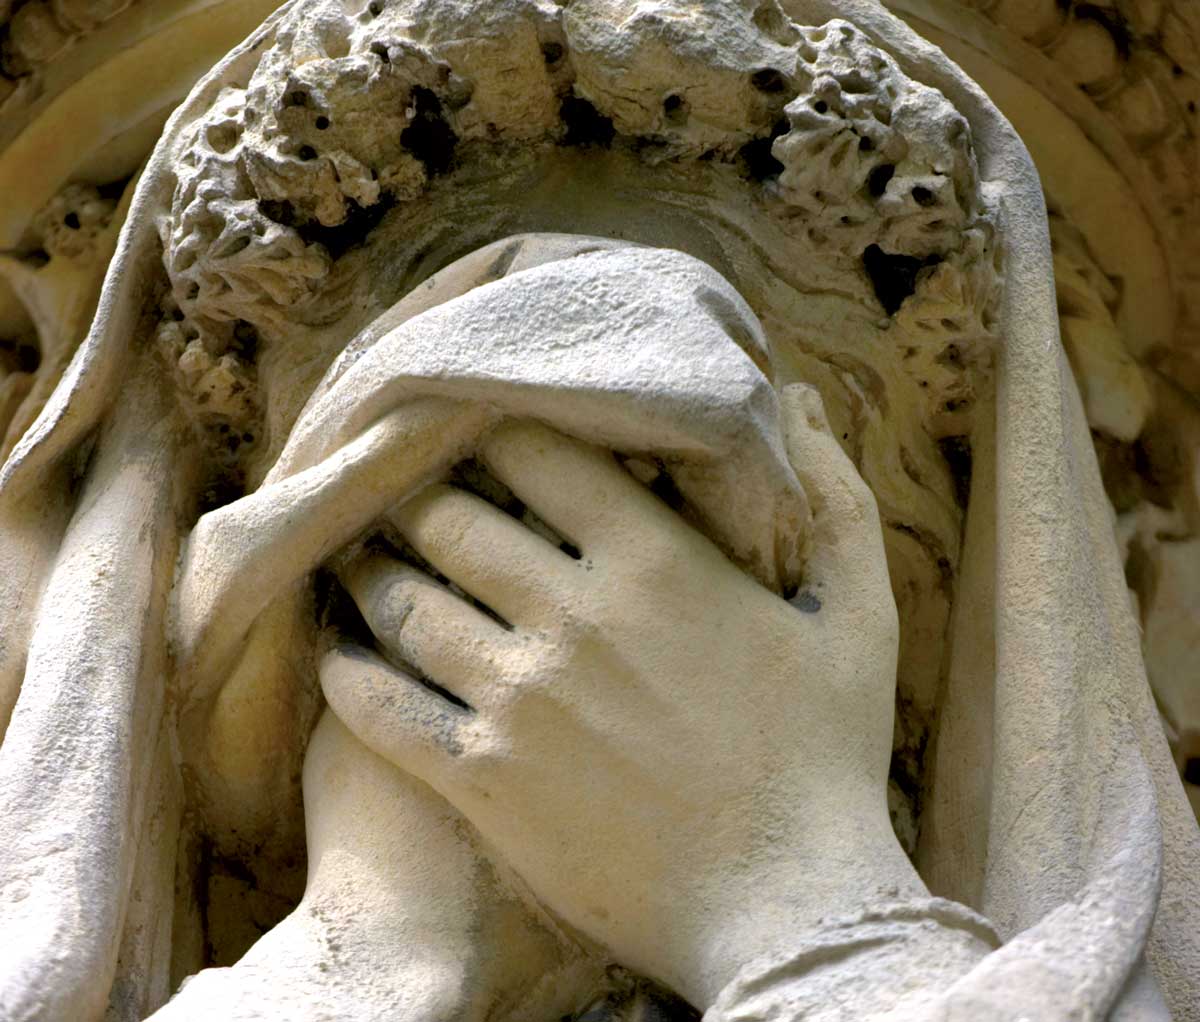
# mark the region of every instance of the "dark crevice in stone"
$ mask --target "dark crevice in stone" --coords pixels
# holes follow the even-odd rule
[[[775,139],[787,133],[790,129],[790,124],[785,118],[776,122],[768,136],[752,140],[741,147],[738,154],[746,175],[751,179],[760,182],[764,182],[775,179],[784,171],[784,166],[772,153],[772,146]]]
[[[246,485],[243,471],[236,465],[228,463],[213,467],[209,480],[201,489],[197,503],[197,508],[200,515],[235,502],[246,495]]]
[[[677,512],[683,512],[686,506],[685,498],[672,478],[665,470],[660,470],[659,474],[651,481],[650,486],[651,491],[670,508]]]
[[[333,630],[341,640],[355,643],[360,646],[370,648],[375,644],[374,636],[354,600],[345,589],[337,575],[327,568],[321,568],[313,576],[313,592],[316,617],[322,627]],[[365,545],[369,548],[373,544],[369,541]],[[386,553],[391,554],[391,550],[387,548]]]
[[[877,298],[889,316],[894,315],[899,310],[905,299],[914,293],[918,274],[924,268],[941,263],[941,257],[936,255],[920,257],[886,253],[875,243],[863,251],[862,260],[864,268],[871,281]]]
[[[872,169],[868,177],[867,184],[868,190],[871,196],[877,198],[881,197],[885,192],[888,184],[895,175],[895,166],[891,164],[882,164]]]
[[[244,320],[237,320],[234,324],[230,346],[230,350],[242,360],[252,364],[256,361],[258,342],[258,332],[252,324]]]
[[[965,509],[968,505],[973,466],[973,454],[969,436],[945,436],[938,441],[938,445],[950,471],[954,487],[955,499],[960,508]]]
[[[889,770],[889,779],[895,783],[912,807],[914,817],[919,818],[919,809],[922,793],[919,777],[923,763],[924,743],[916,755],[906,750],[893,750]]]
[[[473,712],[473,707],[467,702],[432,679],[413,669],[409,670],[425,688],[459,709]]]
[[[211,936],[210,913],[210,894],[209,885],[212,869],[212,841],[205,835],[201,835],[197,841],[196,864],[193,882],[193,896],[200,929],[203,936],[203,947],[202,952],[204,965],[208,966],[214,964],[215,954]]]
[[[477,496],[511,517],[520,520],[528,510],[526,504],[504,483],[495,476],[482,462],[475,458],[468,458],[454,465],[451,470],[449,484]]]
[[[4,370],[31,374],[36,372],[40,365],[41,355],[36,343],[20,340],[0,337],[0,370]]]
[[[759,91],[768,94],[775,94],[783,92],[787,87],[787,80],[783,73],[773,68],[762,68],[752,73],[750,81],[753,87]]]
[[[259,206],[262,213],[275,222],[294,228],[305,242],[324,245],[332,259],[337,259],[347,251],[361,244],[395,203],[395,199],[385,193],[377,203],[364,208],[353,200],[347,200],[347,215],[340,225],[326,226],[314,221],[302,221],[289,201],[261,200]]]
[[[1139,537],[1135,536],[1130,541],[1124,567],[1124,574],[1127,587],[1137,595],[1141,607],[1148,607],[1153,601],[1156,590],[1157,574],[1153,561]]]
[[[560,116],[567,129],[561,144],[568,146],[581,146],[594,145],[609,149],[615,136],[615,128],[611,119],[604,116],[588,101],[574,96],[567,96],[560,105]]]
[[[889,780],[895,787],[908,808],[914,832],[904,834],[907,829],[898,827],[899,815],[896,810],[889,809],[889,815],[907,854],[912,855],[919,836],[926,785],[923,780],[927,775],[927,760],[929,756],[932,726],[929,715],[918,708],[915,703],[898,688],[894,703],[895,739],[900,739],[893,747],[889,767]]]
[[[679,125],[686,122],[688,114],[688,105],[682,96],[672,93],[663,100],[663,110],[664,116],[668,122]]]
[[[206,833],[196,834],[194,855],[196,864],[194,895],[203,941],[203,965],[220,967],[233,965],[262,934],[267,932],[294,909],[299,900],[299,891],[291,890],[287,877],[296,875],[293,859],[268,865],[255,855],[259,849],[244,849],[239,852],[221,850],[222,845],[228,847],[229,838],[238,838],[234,827],[220,838]],[[230,910],[236,905],[240,911],[235,925]]]
[[[122,197],[132,179],[132,174],[97,185],[97,190],[101,198],[117,201]]]
[[[927,207],[935,205],[937,200],[935,196],[931,190],[923,186],[914,186],[910,193],[919,206]]]
[[[1133,468],[1138,477],[1143,498],[1161,507],[1171,507],[1173,494],[1184,481],[1186,474],[1184,467],[1185,459],[1172,443],[1156,443],[1157,437],[1143,433],[1133,444]]]
[[[1183,780],[1188,784],[1200,786],[1200,757],[1190,757],[1185,762],[1183,772]]]
[[[447,172],[452,165],[458,137],[445,118],[441,102],[431,90],[418,86],[412,90],[412,99],[416,112],[412,123],[401,132],[400,141],[425,167],[427,174],[431,177]]]

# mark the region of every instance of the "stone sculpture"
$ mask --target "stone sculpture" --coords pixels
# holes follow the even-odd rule
[[[134,193],[90,335],[0,474],[0,577],[6,608],[0,658],[0,914],[16,941],[0,966],[0,1005],[6,1018],[532,1018],[691,1010],[609,968],[617,964],[668,988],[713,1019],[1195,1018],[1197,835],[1151,703],[1084,412],[1059,343],[1044,202],[1024,148],[985,97],[947,59],[870,2],[469,2],[292,0],[211,72],[172,118]]]

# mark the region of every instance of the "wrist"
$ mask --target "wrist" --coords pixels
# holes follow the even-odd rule
[[[988,921],[963,905],[928,897],[899,901],[883,901],[853,915],[821,920],[817,925],[795,933],[774,952],[744,965],[705,1011],[704,1022],[719,1022],[742,1017],[803,1018],[812,1022],[860,1022],[867,1019],[924,1017],[924,1010],[1001,943]]]
[[[701,1010],[713,1004],[722,990],[749,963],[792,951],[798,936],[822,930],[833,917],[870,913],[881,904],[916,903],[930,895],[894,835],[885,811],[869,814],[864,807],[860,813],[848,811],[845,818],[826,828],[814,824],[803,838],[780,840],[772,846],[712,871],[705,889],[682,901],[689,907],[689,919],[681,931],[693,935],[685,944],[677,969],[678,990]]]

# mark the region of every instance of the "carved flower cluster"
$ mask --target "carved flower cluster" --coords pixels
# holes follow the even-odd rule
[[[255,412],[255,370],[241,342],[254,331],[253,323],[282,320],[287,310],[312,298],[315,286],[329,271],[330,260],[322,245],[306,242],[296,230],[264,214],[245,168],[245,91],[226,87],[212,107],[188,129],[179,161],[171,214],[158,222],[172,294],[164,301],[165,315],[155,334],[160,350],[172,365],[182,393],[202,422],[232,424],[239,433],[253,420]]]
[[[985,217],[969,125],[940,92],[904,76],[892,58],[877,48],[853,25],[837,20],[801,31],[799,75],[806,84],[786,107],[787,129],[772,144],[772,154],[781,167],[774,190],[814,244],[857,262],[871,279],[880,302],[909,338],[920,341],[904,364],[926,386],[933,384],[930,397],[951,414],[969,403],[969,382],[961,370],[985,357],[1000,287],[993,227]]]
[[[31,74],[38,66],[55,58],[79,36],[90,31],[130,6],[133,0],[27,0],[23,3],[10,0],[0,0],[0,29],[6,21],[8,30],[0,55],[0,85],[5,75],[15,79]],[[5,99],[4,93],[0,91],[0,104]]]
[[[83,184],[70,184],[57,193],[37,214],[33,222],[33,230],[41,239],[42,248],[52,257],[78,258],[88,253],[101,233],[109,227],[116,205],[114,200],[103,197],[94,186]]]
[[[210,110],[191,126],[180,158],[171,214],[158,225],[175,303],[216,354],[228,345],[235,322],[279,319],[287,309],[311,296],[314,283],[328,274],[329,257],[321,245],[306,242],[296,230],[265,215],[246,169],[245,92],[227,87]]]
[[[253,365],[233,350],[215,351],[198,336],[195,330],[168,313],[156,330],[156,342],[172,364],[182,391],[201,423],[219,422],[237,427],[239,433],[250,427],[256,418],[256,374]]]
[[[284,19],[245,88],[227,87],[211,108],[189,126],[184,139],[170,215],[159,224],[174,303],[212,355],[222,356],[238,323],[261,327],[303,314],[341,249],[359,240],[380,210],[420,194],[430,175],[447,169],[458,135],[448,122],[447,109],[465,107],[476,84],[493,85],[455,124],[470,138],[496,135],[498,122],[518,138],[526,131],[544,132],[557,108],[541,35],[561,30],[537,3],[503,9],[492,25],[487,14],[461,25],[431,16],[422,0],[403,3],[321,7],[319,15]],[[452,49],[474,84],[455,75],[437,52]],[[533,82],[508,73],[519,56],[522,68],[534,68]],[[458,43],[472,33],[474,45],[464,52]],[[417,29],[426,40],[419,46],[410,38]]]
[[[330,270],[333,252],[357,239],[364,211],[414,197],[424,189],[429,173],[445,169],[455,137],[442,115],[442,102],[459,88],[446,64],[434,60],[425,49],[369,23],[375,18],[368,9],[359,17],[285,21],[245,88],[226,87],[215,104],[190,126],[185,137],[171,213],[159,226],[175,303],[212,352],[221,353],[237,323],[244,321],[257,327],[277,323],[305,308]]]
[[[439,6],[434,0],[314,4],[282,20],[245,88],[230,88],[189,130],[170,217],[161,226],[174,300],[209,352],[220,358],[240,321],[259,327],[303,319],[341,249],[362,240],[383,209],[421,195],[430,177],[461,161],[455,146],[501,146],[522,143],[626,145],[646,161],[741,163],[780,201],[776,209],[814,249],[842,269],[869,276],[886,313],[930,337],[939,352],[946,336],[982,336],[997,288],[991,229],[982,211],[968,124],[939,92],[913,81],[853,26],[840,20],[808,29],[794,24],[775,0],[706,8],[678,23],[651,9],[618,10],[600,3],[575,4],[565,10],[541,0]]]
[[[772,154],[784,165],[777,186],[788,203],[804,212],[806,222],[828,232],[840,247],[859,253],[871,242],[888,252],[923,257],[955,248],[977,202],[977,181],[967,122],[938,91],[904,77],[893,61],[847,22],[837,21],[804,30],[800,68],[808,83],[785,109],[790,129],[773,143]]]
[[[448,83],[450,70],[404,40],[372,41],[366,51],[297,61],[286,39],[268,51],[251,81],[247,97],[244,165],[257,197],[265,202],[286,204],[286,218],[296,225],[340,226],[355,209],[374,206],[385,194],[398,201],[420,193],[427,180],[426,166],[414,152],[413,124],[436,115],[435,87],[442,91]]]

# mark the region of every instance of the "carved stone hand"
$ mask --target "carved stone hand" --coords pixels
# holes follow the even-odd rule
[[[815,540],[804,587],[789,603],[759,585],[619,465],[612,455],[530,423],[506,423],[479,452],[487,467],[574,547],[578,560],[475,495],[435,485],[394,513],[394,521],[422,558],[512,626],[508,629],[426,575],[387,556],[366,554],[344,577],[383,652],[341,648],[329,654],[320,675],[333,709],[369,747],[438,788],[494,842],[546,905],[618,956],[705,1007],[744,962],[772,951],[831,909],[864,904],[882,892],[904,896],[924,891],[891,833],[885,803],[898,627],[873,496],[829,432],[815,390],[795,386],[784,393],[789,456],[813,503]]]

